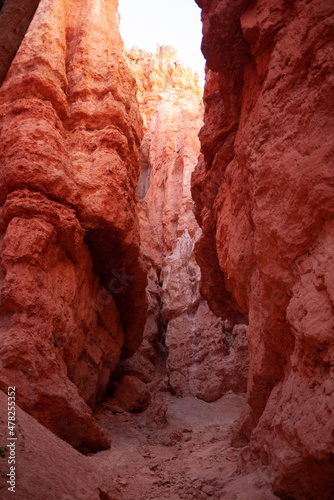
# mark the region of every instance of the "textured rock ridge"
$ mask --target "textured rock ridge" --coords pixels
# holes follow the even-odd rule
[[[157,45],[157,49],[155,54],[147,52],[141,49],[134,47],[125,50],[126,56],[129,66],[138,86],[137,97],[144,122],[144,131],[147,131],[152,113],[155,111],[158,100],[162,97],[160,93],[166,91],[173,91],[180,97],[189,98],[190,94],[195,98],[201,99],[203,91],[199,83],[199,76],[190,68],[188,68],[178,59],[177,52],[172,46],[163,46]]]
[[[147,381],[152,378],[159,337],[167,352],[167,371],[170,388],[178,395],[199,397],[207,401],[215,400],[228,390],[245,391],[248,372],[247,345],[244,328],[219,317],[210,310],[206,301],[201,298],[199,286],[201,275],[199,267],[195,261],[194,246],[201,233],[193,212],[190,184],[192,172],[197,162],[199,151],[198,132],[202,124],[202,90],[199,86],[198,76],[179,62],[175,50],[168,46],[158,46],[155,56],[135,48],[127,52],[127,60],[138,86],[138,99],[144,121],[145,133],[140,149],[141,171],[137,190],[140,201],[141,249],[149,269],[149,285],[147,291],[150,304],[143,345],[125,367],[128,373],[140,373],[140,366],[145,366],[145,375],[139,375]],[[151,366],[142,360],[150,359]]]
[[[215,282],[219,267],[231,307],[236,307],[250,319],[247,331],[250,353],[250,374],[247,397],[249,406],[240,425],[239,441],[255,427],[249,445],[273,471],[273,482],[276,493],[282,498],[305,499],[327,499],[334,490],[334,453],[333,358],[334,354],[333,281],[334,187],[333,164],[333,22],[334,10],[332,2],[315,0],[298,2],[225,0],[218,1],[198,0],[203,20],[203,51],[207,61],[204,126],[200,133],[202,157],[193,176],[193,195],[196,202],[196,215],[204,233],[196,246],[196,256],[202,270],[202,293],[213,309],[220,307],[214,292],[215,285],[222,287],[221,275]],[[215,243],[214,259],[208,250]]]
[[[103,396],[112,370],[116,367],[122,353],[125,358],[140,346],[146,314],[146,275],[139,259],[139,227],[136,209],[136,185],[139,172],[138,149],[142,135],[142,124],[135,93],[135,84],[123,57],[118,25],[117,1],[95,0],[42,0],[0,90],[1,171],[0,175],[1,209],[1,280],[0,329],[1,388],[5,391],[8,384],[17,386],[18,405],[78,449],[85,451],[107,447],[109,443],[94,421],[91,409]]]

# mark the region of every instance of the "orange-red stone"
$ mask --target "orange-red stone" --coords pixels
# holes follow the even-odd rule
[[[193,191],[197,206],[197,214],[203,230],[203,237],[197,247],[197,256],[203,272],[203,293],[209,304],[215,305],[214,287],[205,283],[207,268],[213,285],[217,264],[224,275],[226,289],[249,319],[247,333],[251,360],[248,399],[252,414],[246,418],[257,426],[251,437],[251,446],[273,470],[275,491],[283,498],[328,498],[334,490],[334,434],[333,378],[334,338],[333,304],[334,300],[333,233],[334,198],[333,153],[333,26],[334,8],[332,1],[314,0],[288,3],[277,0],[251,2],[231,0],[197,0],[201,7],[204,29],[203,48],[209,70],[207,76],[205,126],[200,135],[204,158],[195,175]],[[216,256],[211,267],[206,250],[214,242]]]
[[[93,420],[91,410],[104,394],[111,372],[116,366],[122,353],[124,357],[131,355],[140,344],[146,315],[146,275],[139,259],[139,227],[136,209],[136,185],[139,172],[138,149],[142,135],[142,120],[138,110],[135,83],[122,54],[123,46],[118,29],[119,19],[116,0],[41,0],[32,22],[0,90],[1,171],[0,176],[1,230],[1,294],[0,317],[1,388],[5,390],[8,384],[17,386],[18,404],[76,447],[83,450],[94,450],[110,445]]]

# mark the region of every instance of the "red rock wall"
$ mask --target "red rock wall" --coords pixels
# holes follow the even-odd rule
[[[59,435],[81,450],[92,450],[108,446],[108,442],[93,420],[91,410],[103,395],[111,373],[121,357],[130,355],[140,346],[146,314],[146,276],[139,259],[139,228],[136,210],[136,185],[139,172],[138,149],[142,133],[142,124],[135,93],[135,83],[124,61],[118,27],[117,1],[95,0],[42,0],[32,22],[0,90],[0,130],[1,272],[0,337],[1,389],[6,390],[7,385],[16,385],[19,405]]]
[[[334,490],[334,406],[333,402],[334,326],[333,308],[334,298],[334,255],[333,94],[333,2],[321,0],[287,2],[283,0],[263,1],[224,0],[218,1],[198,0],[203,20],[203,51],[209,67],[205,92],[205,125],[200,134],[203,157],[193,177],[193,193],[203,234],[197,246],[197,257],[203,273],[202,292],[213,310],[217,309],[217,297],[214,293],[214,277],[218,267],[224,276],[226,291],[249,320],[247,332],[251,363],[248,387],[249,414],[241,425],[242,432],[247,433],[255,426],[249,444],[272,469],[274,489],[283,498],[308,498],[327,499]],[[206,251],[214,241],[216,250]],[[221,280],[215,283],[221,289]]]
[[[198,397],[208,401],[216,400],[229,390],[245,391],[248,372],[248,357],[244,326],[236,326],[225,318],[219,318],[210,310],[206,301],[202,299],[199,288],[201,273],[194,256],[194,246],[201,233],[193,212],[193,202],[191,196],[191,175],[197,162],[200,144],[197,136],[202,123],[202,90],[194,73],[178,61],[176,52],[172,47],[160,46],[154,56],[137,49],[130,50],[127,55],[130,67],[138,83],[138,98],[146,132],[142,141],[140,158],[142,167],[138,187],[141,230],[141,248],[149,269],[148,297],[150,305],[143,345],[125,367],[128,373],[139,373],[144,380],[150,380],[154,371],[152,363],[155,363],[159,332],[167,351],[167,373],[170,387],[177,395]],[[145,358],[151,361],[151,370],[148,363]]]

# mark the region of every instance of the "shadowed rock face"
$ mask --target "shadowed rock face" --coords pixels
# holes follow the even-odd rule
[[[215,305],[214,276],[218,267],[224,275],[225,285],[242,311],[249,317],[248,337],[251,364],[248,391],[249,413],[241,427],[246,434],[251,431],[250,422],[256,426],[249,444],[273,470],[275,491],[284,498],[327,498],[333,490],[334,414],[333,398],[334,384],[333,250],[334,246],[333,105],[333,2],[319,0],[291,2],[281,0],[261,1],[223,0],[215,2],[202,0],[197,2],[202,9],[204,38],[202,46],[208,68],[205,92],[205,125],[200,134],[203,156],[193,176],[193,194],[203,235],[197,246],[197,258],[202,270],[202,291],[209,304]],[[215,260],[205,251],[215,242]]]
[[[47,498],[51,500],[67,499],[84,500],[99,500],[103,498],[124,499],[123,494],[114,477],[109,471],[102,471],[101,463],[93,464],[93,460],[98,459],[98,454],[93,457],[84,456],[53,434],[20,408],[16,407],[18,425],[18,439],[16,443],[16,456],[19,457],[20,465],[16,469],[16,477],[15,492],[9,490],[8,477],[3,473],[0,477],[0,490],[1,498],[8,499],[14,494],[17,498],[24,499],[34,498],[38,500]],[[8,436],[7,421],[0,420],[0,437],[1,443],[6,443]],[[1,415],[7,414],[8,401],[7,395],[0,391],[0,401]],[[2,453],[0,459],[2,467],[6,467],[10,452],[1,447]]]
[[[1,280],[0,329],[1,389],[6,390],[7,385],[16,385],[19,404],[57,434],[82,451],[101,449],[110,445],[94,421],[90,410],[103,396],[111,372],[121,357],[130,355],[140,346],[146,314],[146,275],[139,260],[139,228],[136,211],[136,185],[139,172],[138,149],[142,134],[142,123],[135,94],[135,83],[124,61],[118,27],[117,1],[103,0],[42,0],[0,90],[0,122]]]
[[[6,75],[18,49],[23,39],[32,19],[40,0],[1,0],[0,3],[0,84],[2,83]]]

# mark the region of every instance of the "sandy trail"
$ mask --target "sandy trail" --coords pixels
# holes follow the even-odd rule
[[[111,399],[105,400],[95,415],[111,441],[111,449],[88,456],[84,456],[49,431],[17,406],[16,477],[16,498],[23,500],[114,500],[157,500],[164,499],[177,500],[182,499],[272,500],[278,498],[272,494],[267,470],[255,461],[250,461],[247,449],[240,450],[230,446],[232,429],[239,417],[245,396],[230,393],[213,403],[208,403],[192,397],[178,398],[166,391],[166,385],[158,384],[153,392],[152,403],[145,412],[133,414],[117,409]],[[13,494],[8,491],[7,477],[9,452],[5,447],[8,435],[6,418],[7,398],[0,390],[0,499],[13,499]]]
[[[196,499],[218,499],[267,500],[278,498],[272,494],[266,469],[255,463],[246,465],[238,449],[230,447],[231,432],[240,414],[244,401],[244,396],[230,393],[213,403],[208,403],[192,397],[178,398],[167,392],[159,394],[157,401],[142,414],[112,413],[112,404],[106,400],[97,415],[100,424],[112,443],[110,450],[99,453],[91,457],[96,466],[113,477],[121,487],[125,499],[145,500],[166,498],[171,500]],[[164,410],[166,418],[164,428],[162,423]]]

